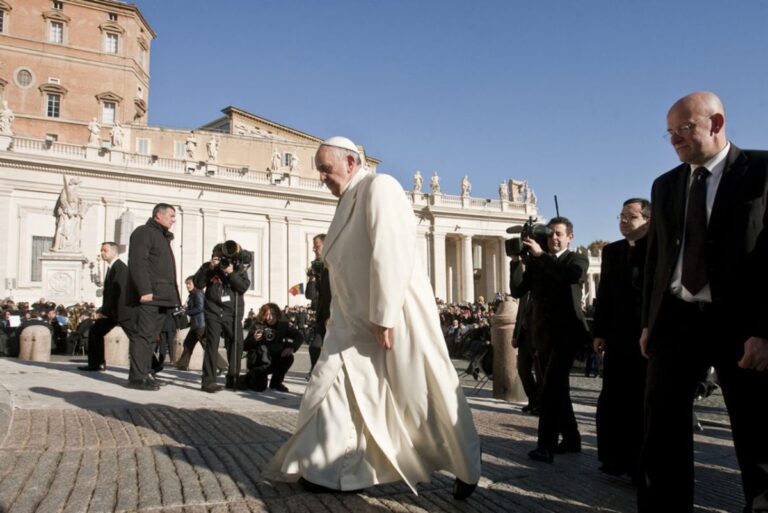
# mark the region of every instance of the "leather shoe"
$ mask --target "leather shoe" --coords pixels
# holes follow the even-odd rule
[[[280,385],[272,385],[271,384],[270,389],[279,391],[284,392],[290,392],[290,390],[284,385],[283,384],[278,384]]]
[[[202,385],[201,390],[208,393],[215,393],[220,391],[224,388],[222,386],[215,383],[210,383],[206,385]]]
[[[163,380],[158,379],[153,373],[148,376],[148,380],[153,383],[159,387],[165,386],[169,383],[168,382]]]
[[[307,480],[300,476],[298,482],[304,490],[308,492],[317,494],[322,493],[340,493],[340,490],[333,489],[311,482]]]
[[[94,372],[103,370],[99,367],[81,366],[80,367],[79,365],[78,370],[85,371]]]
[[[552,464],[554,460],[553,452],[543,448],[538,447],[528,453],[529,458],[535,461],[543,462],[547,463]]]
[[[520,410],[524,413],[531,413],[538,409],[537,405],[534,403],[529,403]]]
[[[236,383],[235,376],[231,375],[227,375],[225,381],[225,388],[234,390],[236,387]]]
[[[159,385],[147,379],[137,381],[129,381],[127,386],[130,388],[139,390],[150,391],[156,391],[160,389]]]
[[[555,454],[577,453],[581,452],[581,443],[580,438],[572,441],[568,441],[564,440],[558,443],[558,444],[554,451]]]
[[[469,484],[464,482],[457,477],[454,482],[452,493],[455,500],[465,500],[473,493],[477,486],[477,483]]]

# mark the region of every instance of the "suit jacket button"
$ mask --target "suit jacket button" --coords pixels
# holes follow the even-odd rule
[[[675,241],[675,245],[678,246],[680,245],[680,240],[678,239],[676,240]]]

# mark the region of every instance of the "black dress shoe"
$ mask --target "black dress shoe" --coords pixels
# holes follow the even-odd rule
[[[552,464],[554,460],[553,452],[543,448],[536,448],[528,453],[529,458],[535,461],[543,462],[547,463]]]
[[[225,388],[234,390],[236,387],[236,383],[235,376],[229,375],[226,376],[225,384]]]
[[[208,393],[215,393],[220,391],[224,388],[222,386],[215,383],[210,383],[206,385],[202,385],[201,390]]]
[[[581,442],[579,438],[575,440],[569,441],[564,440],[558,443],[558,444],[554,451],[555,454],[576,453],[581,452]]]
[[[279,391],[284,392],[290,392],[290,391],[286,386],[282,384],[277,384],[279,385],[272,385],[271,384],[270,389]]]
[[[147,379],[159,387],[165,386],[169,383],[168,382],[163,380],[158,379],[154,374],[150,374]]]
[[[318,494],[323,493],[339,493],[342,491],[333,489],[317,484],[311,482],[307,480],[300,476],[298,482],[302,487],[306,491],[312,493]]]
[[[130,388],[139,390],[150,391],[156,391],[160,389],[159,385],[153,382],[148,379],[136,381],[129,381],[127,386]]]
[[[533,413],[534,411],[538,411],[538,406],[534,403],[529,403],[520,410],[524,413]]]
[[[473,493],[477,486],[477,483],[469,484],[464,482],[457,477],[454,482],[452,493],[455,500],[465,500]]]
[[[93,372],[103,370],[98,367],[83,366],[79,366],[77,370]]]

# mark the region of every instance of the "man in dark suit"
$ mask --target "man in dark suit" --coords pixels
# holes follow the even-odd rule
[[[130,238],[128,267],[129,271],[128,288],[128,301],[130,305],[135,306],[133,318],[129,330],[129,353],[130,357],[129,388],[144,390],[158,390],[159,386],[150,376],[152,358],[157,337],[162,329],[169,310],[177,308],[180,304],[180,299],[176,276],[175,261],[171,246],[173,235],[170,230],[175,221],[176,212],[173,206],[161,202],[153,208],[152,216],[146,224],[135,229]]]
[[[322,254],[324,242],[326,234],[322,233],[313,237],[313,251],[316,257],[311,265],[310,271],[314,276],[316,284],[316,292],[312,300],[312,306],[315,312],[314,336],[309,345],[309,350],[311,365],[310,374],[314,368],[321,352],[323,340],[326,332],[326,324],[330,316],[330,305],[332,296],[331,294],[329,273],[322,260]]]
[[[552,230],[546,241],[546,252],[534,238],[525,238],[522,242],[527,251],[524,259],[525,271],[518,256],[513,256],[510,265],[510,287],[512,296],[519,298],[529,291],[531,295],[531,320],[530,333],[536,343],[543,375],[539,407],[540,411],[537,448],[529,452],[529,458],[552,464],[555,453],[581,452],[581,441],[570,397],[569,375],[577,351],[588,339],[588,329],[581,305],[583,280],[589,264],[586,256],[570,251],[568,246],[573,237],[573,225],[566,217],[554,217],[547,225]],[[560,434],[563,439],[558,443]]]
[[[118,245],[113,242],[104,242],[101,246],[100,255],[107,264],[107,269],[104,280],[101,313],[101,317],[94,322],[88,333],[88,365],[78,368],[84,371],[101,371],[106,369],[104,354],[104,336],[110,332],[117,325],[125,326],[132,318],[132,309],[128,306],[126,296],[127,290],[128,266],[118,258]]]
[[[754,499],[768,489],[768,476],[758,466],[768,463],[768,439],[765,435],[765,399],[768,395],[768,254],[768,152],[741,150],[726,139],[724,108],[719,98],[710,92],[696,92],[677,101],[667,113],[667,128],[673,147],[683,163],[654,181],[643,300],[641,350],[649,357],[645,402],[645,432],[638,503],[640,512],[673,511],[692,512],[693,482],[692,402],[697,382],[711,364],[716,368],[729,414],[735,448],[741,470],[747,512]]]
[[[641,330],[641,303],[647,238],[650,216],[650,203],[647,199],[633,198],[624,202],[619,219],[619,229],[624,238],[605,246],[602,251],[600,280],[596,297],[593,330],[593,345],[595,353],[603,355],[603,383],[597,406],[596,421],[598,448],[598,459],[602,464],[599,470],[612,475],[628,474],[635,481],[643,435],[643,397],[645,385],[646,362],[637,343]]]

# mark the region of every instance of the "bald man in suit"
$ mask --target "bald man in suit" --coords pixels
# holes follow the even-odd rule
[[[690,512],[693,507],[693,464],[692,403],[697,381],[710,365],[715,365],[730,417],[734,443],[741,471],[746,505],[744,511],[752,511],[752,501],[768,489],[768,477],[758,466],[768,463],[768,441],[763,420],[768,389],[768,271],[768,209],[768,151],[741,150],[727,140],[725,111],[721,100],[711,92],[695,92],[677,101],[667,113],[667,129],[671,142],[682,164],[658,178],[653,184],[642,311],[641,351],[649,358],[645,396],[645,432],[638,497],[639,513],[663,511]]]

